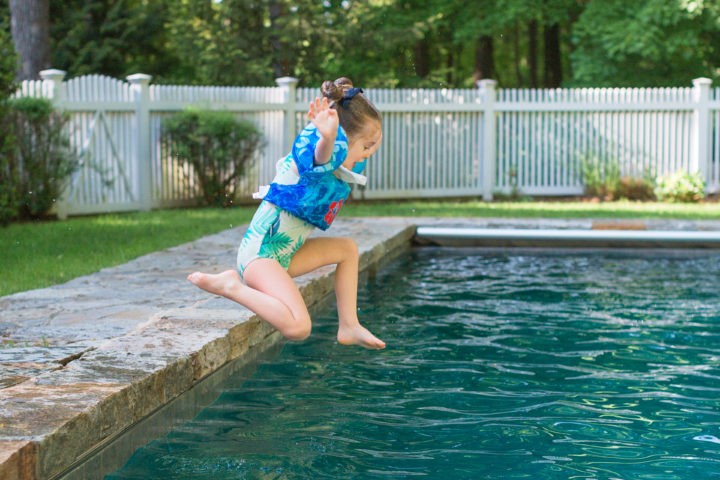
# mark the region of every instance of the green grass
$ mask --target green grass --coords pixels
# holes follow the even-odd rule
[[[548,202],[544,201],[532,202],[507,202],[489,203],[476,201],[458,202],[424,201],[350,204],[341,210],[341,215],[350,216],[385,216],[468,217],[535,218],[621,218],[644,219],[720,220],[720,203],[688,204],[648,203],[624,201],[595,203],[589,202]]]
[[[182,209],[74,218],[64,222],[52,221],[14,224],[0,230],[0,296],[59,283],[128,261],[141,255],[191,241],[200,237],[249,222],[255,207],[240,207],[231,209]],[[532,202],[506,203],[419,201],[386,203],[352,203],[342,209],[341,216],[475,217],[560,218],[619,218],[720,220],[720,203],[692,204],[675,204],[620,202],[597,203],[583,202]]]
[[[255,209],[246,207],[229,210],[199,209],[184,209],[72,218],[63,222],[54,221],[13,224],[0,229],[0,296],[16,292],[62,283],[76,277],[95,272],[105,267],[121,264],[145,254],[191,241],[197,238],[249,222]]]

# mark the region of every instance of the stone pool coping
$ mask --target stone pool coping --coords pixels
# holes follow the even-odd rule
[[[3,480],[56,478],[93,450],[195,386],[206,377],[233,360],[254,356],[284,340],[278,332],[247,310],[227,300],[202,292],[184,279],[194,270],[219,271],[233,267],[236,249],[246,227],[240,227],[146,256],[60,285],[0,298],[0,327],[23,346],[0,349],[0,365],[14,374],[0,391],[0,476]],[[407,249],[415,229],[410,221],[398,219],[338,219],[327,236],[350,236],[356,240],[361,254],[360,269],[366,271]],[[333,289],[334,268],[328,267],[296,279],[309,308],[324,300]],[[36,343],[41,331],[48,346]]]
[[[0,349],[0,361],[4,372],[0,392],[0,478],[9,480],[55,478],[97,448],[190,389],[234,359],[249,358],[284,341],[277,332],[248,311],[224,299],[206,294],[185,281],[185,276],[193,270],[220,271],[233,266],[236,247],[246,227],[240,227],[146,256],[57,286],[0,297],[0,334],[18,339],[18,348]],[[338,218],[330,232],[315,235],[350,236],[357,241],[361,255],[361,271],[368,271],[409,248],[417,226],[452,227],[483,229],[615,230],[692,232],[720,231],[720,221],[512,219],[464,218]],[[310,308],[325,299],[332,290],[333,268],[328,267],[299,278],[297,282]]]

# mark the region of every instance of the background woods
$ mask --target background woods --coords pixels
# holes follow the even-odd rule
[[[616,0],[322,0],[57,0],[12,1],[0,7],[0,16],[12,19],[12,35],[21,59],[17,79],[36,78],[38,70],[50,66],[68,71],[70,77],[94,72],[118,78],[137,72],[152,74],[154,83],[234,85],[274,85],[275,77],[291,75],[301,79],[301,86],[316,86],[332,72],[349,76],[367,87],[471,87],[478,78],[496,78],[501,87],[646,86],[685,86],[694,77],[717,77],[720,64],[720,0],[650,0],[639,2]]]

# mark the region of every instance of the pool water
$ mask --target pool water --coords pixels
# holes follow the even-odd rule
[[[287,344],[278,358],[265,363],[244,383],[230,379],[218,400],[182,427],[138,450],[126,465],[106,479],[271,479],[419,478],[438,479],[720,479],[720,256],[663,256],[618,252],[552,254],[548,253],[431,248],[414,250],[386,267],[358,292],[361,320],[389,346],[380,352],[338,345],[334,340],[337,316],[332,307],[315,320],[313,335],[305,342]]]

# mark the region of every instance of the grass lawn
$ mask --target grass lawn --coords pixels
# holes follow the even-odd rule
[[[0,296],[16,292],[43,287],[64,282],[73,278],[95,272],[105,267],[121,264],[145,254],[177,245],[214,233],[249,222],[254,212],[254,208],[246,207],[229,210],[211,209],[183,209],[71,218],[65,222],[54,221],[12,224],[5,228],[0,228],[0,285]]]
[[[599,203],[570,201],[504,202],[490,203],[475,201],[442,202],[438,201],[418,201],[412,202],[378,203],[352,203],[342,208],[340,216],[410,216],[453,217],[552,218],[618,218],[653,219],[720,220],[720,203],[684,204],[676,204],[652,202],[645,203],[624,201]]]
[[[14,224],[0,230],[0,296],[59,283],[115,265],[123,263],[141,255],[191,241],[200,237],[249,222],[256,207],[239,207],[227,210],[215,209],[183,209],[72,218],[64,222],[52,221]],[[539,202],[501,203],[420,201],[387,203],[351,203],[342,209],[340,216],[397,216],[571,218],[720,219],[720,203],[693,204],[675,204],[616,202],[601,203],[579,202]]]

